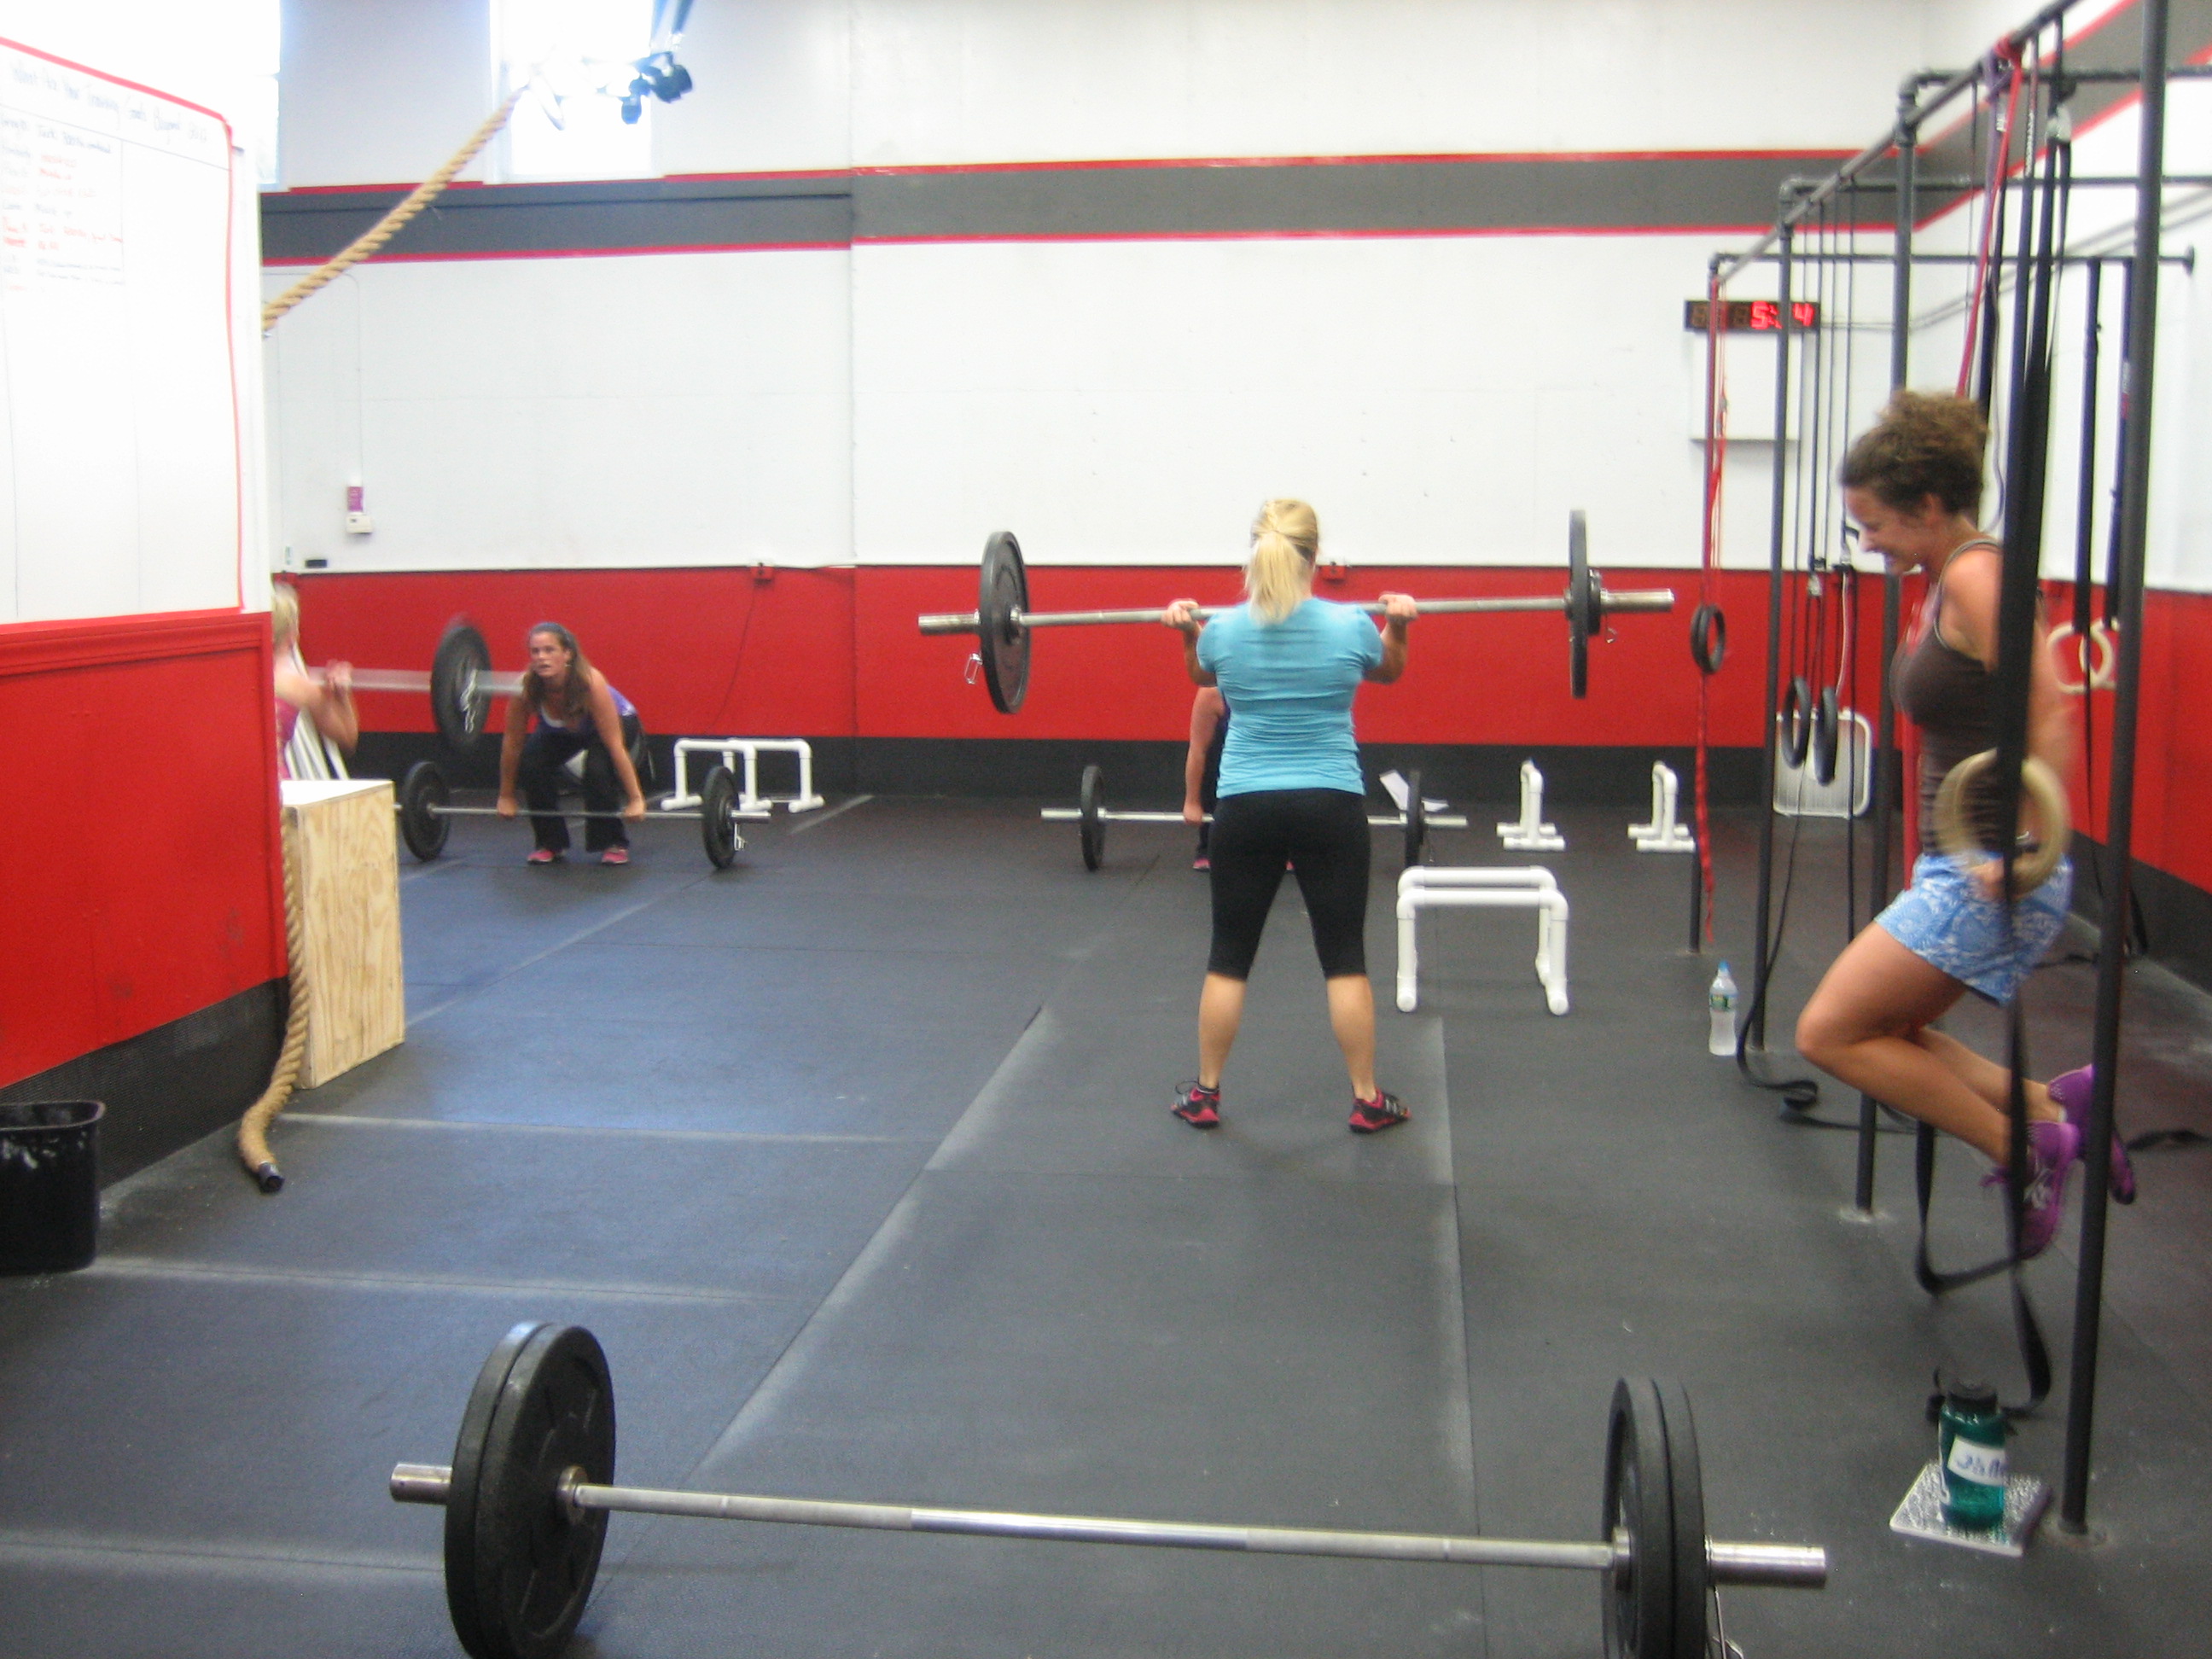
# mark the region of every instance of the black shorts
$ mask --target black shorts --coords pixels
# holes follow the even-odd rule
[[[1310,916],[1315,944],[1325,978],[1364,974],[1364,927],[1371,858],[1364,798],[1340,789],[1294,789],[1237,794],[1221,798],[1215,810],[1210,850],[1213,933],[1207,971],[1237,980],[1248,979],[1266,921],[1288,864],[1291,865]]]

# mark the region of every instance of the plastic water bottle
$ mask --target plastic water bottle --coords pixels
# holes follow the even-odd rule
[[[1709,1006],[1710,1018],[1709,1054],[1733,1059],[1737,1048],[1736,1027],[1739,993],[1729,964],[1723,961],[1709,988]]]
[[[1943,1476],[1942,1519],[1950,1527],[1966,1531],[1995,1531],[2003,1526],[2008,1475],[2006,1443],[2008,1427],[1994,1389],[1980,1382],[1954,1382],[1946,1384],[1939,1419],[1938,1451]]]

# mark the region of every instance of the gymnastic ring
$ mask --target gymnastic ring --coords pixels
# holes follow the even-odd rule
[[[1809,682],[1804,676],[1794,676],[1790,680],[1781,713],[1784,759],[1792,769],[1802,769],[1805,763],[1812,739],[1813,720],[1813,694]]]
[[[2115,649],[2110,631],[2103,622],[2093,621],[2087,637],[2079,635],[2071,623],[2061,623],[2048,634],[2045,647],[2051,652],[2054,674],[2060,690],[2069,696],[2083,696],[2092,689],[2106,690],[2112,685]],[[2079,669],[2081,678],[2069,679],[2061,668]],[[2063,649],[2069,642],[2074,647],[2069,651]]]
[[[2110,690],[2115,684],[2118,643],[2120,624],[2117,622],[2092,621],[2091,639],[2097,653],[2094,656],[2089,684],[2096,690]]]
[[[1718,672],[1726,656],[1727,629],[1724,613],[1717,605],[1701,604],[1693,613],[1690,630],[1690,649],[1694,662],[1703,675],[1710,676]]]
[[[1815,782],[1824,787],[1833,784],[1838,767],[1840,714],[1837,692],[1832,685],[1825,685],[1819,691],[1812,707],[1810,751],[1812,774]]]
[[[2070,817],[2064,787],[2056,771],[2032,755],[2025,760],[2021,775],[2025,805],[2033,809],[2039,832],[2033,841],[2025,840],[2014,862],[2014,897],[2022,896],[2044,884],[2065,858],[2071,836]],[[1969,862],[1986,861],[1996,854],[1979,844],[1967,815],[1966,795],[1978,778],[1996,763],[1994,748],[1967,757],[1952,768],[1941,784],[1934,808],[1938,845],[1947,854]]]

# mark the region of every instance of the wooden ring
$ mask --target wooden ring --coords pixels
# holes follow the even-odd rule
[[[2062,781],[2050,765],[2031,756],[2022,766],[2021,787],[2037,822],[2038,836],[2014,856],[2013,895],[2015,898],[2034,890],[2049,878],[2066,856],[2071,833],[2070,816]],[[1996,763],[1996,752],[1993,748],[1968,757],[1949,769],[1939,788],[1935,807],[1936,830],[1939,846],[1948,854],[1969,861],[1985,861],[2000,854],[1981,845],[1968,819],[1966,796],[1978,778]]]

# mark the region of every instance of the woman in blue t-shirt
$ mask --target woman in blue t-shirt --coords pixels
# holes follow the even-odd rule
[[[1184,635],[1187,672],[1198,686],[1218,686],[1235,713],[1222,759],[1210,846],[1213,937],[1199,1011],[1199,1075],[1178,1091],[1172,1111],[1196,1128],[1218,1123],[1221,1074],[1240,1026],[1249,971],[1287,863],[1293,869],[1305,902],[1326,983],[1331,1024],[1344,1054],[1354,1096],[1351,1129],[1371,1133],[1406,1121],[1405,1106],[1376,1085],[1374,1003],[1363,951],[1370,857],[1364,791],[1351,715],[1352,698],[1362,681],[1392,682],[1404,672],[1415,602],[1403,594],[1383,594],[1387,617],[1380,632],[1358,608],[1314,599],[1310,590],[1320,540],[1314,511],[1300,501],[1268,501],[1255,520],[1245,580],[1248,602],[1203,623],[1194,601],[1177,600],[1162,619]]]

